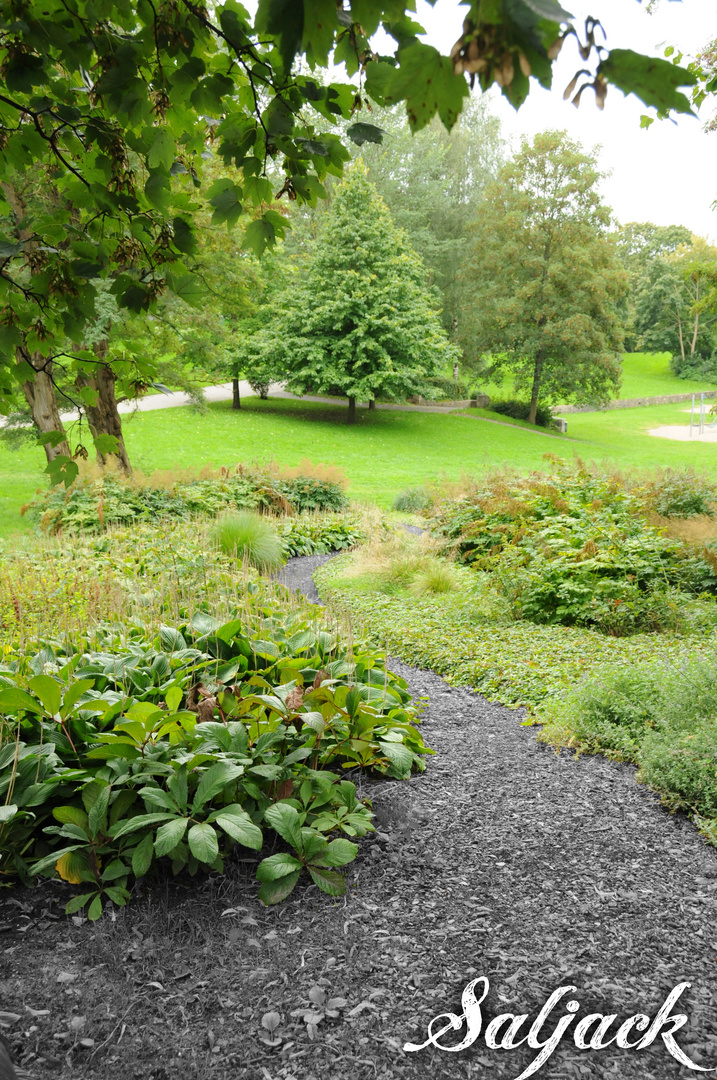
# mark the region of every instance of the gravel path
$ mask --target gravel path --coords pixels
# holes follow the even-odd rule
[[[436,751],[425,773],[408,781],[367,785],[377,814],[378,838],[362,844],[354,873],[357,889],[352,906],[370,920],[356,935],[354,923],[345,923],[342,947],[351,953],[349,968],[358,995],[367,999],[378,987],[384,1035],[395,1044],[395,1063],[388,1069],[356,1069],[354,1076],[440,1078],[474,1077],[490,1066],[494,1080],[514,1080],[536,1055],[536,1050],[490,1050],[481,1039],[472,1049],[454,1055],[431,1049],[405,1055],[403,1041],[424,1042],[428,1021],[447,1009],[460,1014],[460,991],[481,974],[490,978],[489,1012],[528,1013],[532,1019],[556,987],[575,986],[582,1011],[618,1015],[618,1023],[640,1011],[654,1015],[677,983],[690,982],[679,1003],[690,1021],[676,1039],[695,1064],[717,1068],[717,851],[707,846],[685,816],[665,813],[655,795],[634,782],[634,768],[601,758],[558,753],[536,741],[534,728],[521,726],[522,712],[496,706],[468,690],[451,688],[439,677],[392,659],[389,666],[406,679],[413,696],[430,700],[422,726],[427,744]],[[578,1050],[568,1034],[538,1075],[546,1080],[568,1080],[573,1077],[667,1080],[693,1074],[671,1057],[661,1040],[645,1050]],[[317,562],[298,559],[287,567],[289,581],[303,590]],[[345,1032],[347,1055],[355,1041]]]

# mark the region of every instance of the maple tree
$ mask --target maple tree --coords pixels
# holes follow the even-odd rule
[[[611,217],[596,188],[601,178],[595,158],[561,132],[545,132],[523,147],[488,189],[482,212],[472,234],[473,259],[466,272],[473,285],[472,306],[467,331],[476,352],[490,357],[494,372],[511,371],[518,389],[525,388],[530,396],[529,423],[535,423],[538,401],[604,402],[619,388],[622,327],[619,304],[628,283],[607,232]]]

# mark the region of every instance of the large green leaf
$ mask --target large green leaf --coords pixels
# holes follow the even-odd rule
[[[255,850],[261,850],[263,842],[263,835],[261,829],[253,823],[247,814],[226,813],[231,808],[225,808],[223,811],[211,816],[218,826],[234,840],[246,847]]]
[[[192,805],[193,812],[197,811],[219,794],[234,780],[244,774],[244,767],[240,765],[235,765],[228,762],[218,762],[213,765],[203,774],[197,787]]]
[[[183,838],[189,823],[188,818],[175,818],[160,827],[157,831],[154,847],[156,855],[160,857],[169,853]]]
[[[293,890],[300,876],[301,871],[299,869],[281,877],[264,882],[258,892],[258,896],[262,903],[266,905],[271,905],[279,903],[285,899]]]
[[[338,838],[331,841],[321,855],[320,858],[315,860],[316,865],[331,867],[337,867],[345,865],[355,859],[358,852],[358,845],[352,842],[342,838]]]
[[[289,854],[280,852],[262,860],[257,869],[257,880],[264,882],[270,882],[294,873],[300,871],[302,864],[295,858]]]
[[[277,802],[266,809],[263,820],[299,853],[303,853],[303,841],[298,811],[292,806],[285,802]]]
[[[662,111],[674,110],[683,113],[692,113],[690,100],[676,87],[694,85],[698,79],[694,73],[661,58],[648,57],[630,50],[613,49],[599,67],[599,73],[610,83],[618,87],[626,95],[633,93],[648,106],[653,106]]]
[[[345,894],[346,890],[346,883],[344,877],[334,870],[326,869],[311,865],[307,867],[311,877],[320,890],[332,896],[340,896]]]
[[[464,99],[469,93],[468,85],[464,76],[454,73],[451,61],[442,55],[433,47],[419,41],[399,51],[400,67],[394,71],[388,84],[385,97],[388,103],[405,100],[411,129],[416,131],[426,126],[436,113],[450,131],[460,114]]]
[[[211,865],[216,859],[219,853],[217,835],[212,825],[205,823],[192,825],[187,835],[188,844],[191,852],[200,862]]]
[[[10,687],[0,691],[0,714],[5,715],[12,714],[19,710],[29,711],[34,713],[41,714],[42,708],[37,701],[24,691],[18,688]]]

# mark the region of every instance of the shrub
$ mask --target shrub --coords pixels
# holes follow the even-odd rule
[[[245,509],[288,514],[305,511],[337,511],[345,508],[349,502],[336,478],[291,473],[287,476],[274,475],[271,471],[239,464],[235,469],[205,470],[198,476],[174,477],[170,474],[156,474],[147,480],[140,475],[129,478],[110,472],[98,473],[90,469],[72,484],[68,491],[55,487],[41,494],[23,510],[39,521],[42,528],[49,533],[58,533],[64,529],[95,532],[112,525],[167,518],[187,519],[193,515],[215,516],[224,509]]]
[[[527,421],[531,404],[513,399],[491,401],[490,410],[513,418]],[[536,412],[536,425],[550,428],[553,418],[551,408],[538,404]]]
[[[334,482],[303,476],[299,476],[291,479],[278,479],[273,481],[273,485],[279,493],[283,495],[290,504],[293,511],[297,513],[309,511],[340,511],[346,508],[348,501],[340,486]]]
[[[427,386],[430,391],[426,396],[430,399],[451,401],[468,399],[469,395],[469,384],[461,380],[456,380],[442,376],[435,376],[427,379]]]
[[[640,767],[638,778],[660,793],[664,803],[672,809],[695,811],[708,818],[717,818],[717,713],[710,717],[697,720],[687,729],[678,730],[668,727],[647,734],[639,749],[638,760]]]
[[[422,768],[424,749],[405,682],[386,670],[382,654],[356,646],[350,653],[334,633],[308,622],[305,608],[292,610],[263,589],[249,583],[240,613],[224,624],[200,609],[187,624],[161,626],[155,633],[140,624],[102,632],[98,640],[3,654],[0,665],[0,874],[5,880],[57,875],[82,887],[66,908],[68,914],[86,906],[89,919],[98,918],[107,900],[120,907],[129,901],[131,882],[167,865],[174,872],[223,871],[224,860],[236,846],[259,852],[268,834],[277,833],[290,851],[267,855],[257,867],[262,902],[274,904],[289,894],[304,870],[322,891],[335,896],[345,892],[345,881],[335,870],[355,858],[356,840],[372,829],[370,803],[360,799],[345,770],[359,768],[399,780]]]
[[[446,546],[474,568],[493,574],[497,588],[512,606],[514,616],[535,622],[594,627],[614,637],[641,631],[679,630],[687,621],[683,613],[686,597],[717,593],[717,557],[705,546],[648,524],[645,515],[654,505],[658,490],[642,479],[578,467],[572,469],[559,462],[554,472],[521,478],[501,473],[474,484],[462,497],[442,500],[431,512],[431,525],[446,538]],[[677,479],[670,498],[688,489]],[[701,614],[711,622],[706,608]],[[670,523],[679,519],[659,518]],[[702,516],[690,520],[711,520]]]
[[[660,665],[632,668],[603,666],[600,670],[582,680],[562,697],[550,699],[539,708],[540,721],[567,730],[580,747],[588,753],[603,753],[607,756],[636,763],[640,745],[647,731],[661,722],[661,711],[665,697],[663,684],[664,668]]]
[[[251,513],[225,514],[217,520],[212,533],[213,539],[223,552],[264,572],[275,570],[283,563],[282,554],[282,545],[278,532],[266,519]]]
[[[427,508],[432,504],[432,500],[429,494],[423,488],[409,488],[398,494],[394,500],[392,506],[393,510],[403,512],[412,513],[419,512]]]

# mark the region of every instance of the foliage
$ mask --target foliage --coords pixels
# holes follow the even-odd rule
[[[277,531],[267,519],[255,514],[245,512],[222,514],[217,520],[212,530],[212,538],[225,554],[231,556],[239,562],[245,562],[263,572],[275,570],[282,564],[282,545]]]
[[[405,3],[363,0],[358,13],[309,0],[289,18],[276,0],[261,0],[254,21],[241,5],[155,7],[137,2],[97,9],[93,1],[49,0],[40,11],[30,0],[20,0],[0,18],[0,53],[5,87],[1,106],[3,215],[12,225],[2,244],[4,301],[0,395],[9,409],[16,384],[51,375],[53,362],[66,358],[65,340],[79,341],[96,315],[94,280],[106,279],[122,307],[135,312],[148,311],[167,288],[187,303],[198,303],[194,188],[200,187],[208,143],[225,167],[207,191],[215,222],[233,225],[245,215],[244,248],[259,255],[285,232],[285,216],[270,204],[283,195],[311,204],[326,193],[321,182],[329,173],[340,174],[347,152],[334,128],[336,117],[347,119],[363,106],[363,94],[382,105],[403,101],[413,130],[422,128],[437,114],[449,129],[456,121],[477,74],[484,90],[495,81],[517,108],[529,90],[529,73],[549,87],[554,59],[573,28],[563,25],[569,14],[557,4],[518,0],[506,10],[473,4],[450,59],[419,39],[420,26],[405,16]],[[593,86],[601,104],[609,81],[663,111],[689,111],[690,103],[677,87],[696,83],[697,75],[672,63],[624,50],[607,51],[590,36],[580,50],[582,64],[596,52]],[[359,87],[336,82],[327,86],[293,68],[294,57],[304,55],[312,72],[332,55],[350,74],[366,73]],[[54,480],[70,483],[76,474],[65,440],[50,465]],[[395,38],[395,54],[383,57],[371,52],[369,38],[383,21]],[[377,126],[358,119],[345,132],[357,144],[382,138]],[[15,186],[28,176],[45,197],[27,209]],[[100,368],[89,349],[73,357],[89,377]],[[284,182],[276,196],[270,178],[272,161],[280,158]],[[64,230],[69,211],[73,230]]]
[[[200,597],[211,596],[213,615],[227,622],[241,601],[247,576],[251,579],[256,575],[210,543],[212,520],[167,518],[108,529],[104,534],[74,533],[70,539],[43,535],[28,537],[0,556],[0,635],[6,643],[20,650],[31,649],[38,638],[77,642],[90,627],[116,621],[131,622],[174,623],[190,618]],[[283,558],[353,548],[366,537],[366,522],[354,515],[309,514],[273,520],[281,539]],[[262,587],[266,594],[270,584],[263,578]]]
[[[478,354],[490,356],[494,372],[512,371],[516,389],[530,392],[529,422],[534,423],[538,400],[600,402],[615,396],[619,383],[619,352],[623,343],[618,306],[625,282],[606,232],[610,216],[597,191],[600,177],[595,158],[561,132],[547,132],[536,136],[531,145],[524,139],[520,153],[500,171],[498,180],[488,187],[480,216],[472,230],[471,259],[466,270],[472,286],[471,316],[464,331]]]
[[[613,236],[616,252],[622,266],[628,276],[629,289],[624,299],[625,309],[624,321],[625,331],[625,348],[631,351],[637,348],[641,332],[649,327],[638,322],[635,309],[638,296],[649,286],[649,278],[655,262],[673,253],[682,245],[690,245],[691,233],[686,227],[677,225],[657,226],[649,222],[632,222],[618,227]],[[631,393],[625,393],[624,397],[631,397]]]
[[[366,540],[365,532],[358,520],[347,515],[334,516],[309,514],[301,517],[289,517],[277,523],[278,530],[285,558],[344,550],[354,547]]]
[[[47,532],[57,532],[66,529],[95,531],[113,525],[169,517],[187,518],[194,514],[215,515],[228,507],[271,512],[336,511],[346,508],[347,501],[339,485],[334,481],[307,476],[281,477],[239,464],[233,471],[225,469],[196,478],[180,480],[159,476],[148,481],[120,476],[109,472],[76,480],[66,492],[55,488],[44,492],[26,508]]]
[[[645,514],[699,514],[715,500],[715,488],[693,475],[667,473],[663,483],[590,471],[583,467],[571,469],[558,462],[555,473],[518,479],[499,475],[481,482],[460,499],[442,501],[432,513],[432,524],[464,561],[492,574],[496,589],[509,601],[515,618],[540,623],[592,626],[615,637],[635,632],[674,629],[679,626],[684,595],[717,594],[717,557],[706,548],[697,548],[647,523]]]
[[[381,143],[366,144],[359,150],[368,168],[369,179],[385,202],[397,226],[405,231],[412,246],[419,254],[441,294],[443,325],[454,343],[471,302],[470,289],[461,273],[468,254],[465,230],[477,218],[486,183],[495,177],[504,155],[498,120],[489,108],[486,98],[471,96],[466,102],[458,120],[450,132],[436,119],[419,131],[412,133],[398,108],[373,110],[373,121],[385,131]],[[453,388],[444,393],[448,399],[460,399],[469,396],[464,388],[459,393]],[[472,364],[475,358],[472,349],[465,348],[463,363]]]
[[[530,411],[530,403],[511,399],[506,400],[491,400],[490,411],[505,415],[515,419],[528,420]],[[552,411],[548,406],[538,405],[535,411],[535,425],[545,427],[550,427],[552,422]]]
[[[431,496],[422,488],[408,488],[397,495],[392,504],[392,508],[397,511],[411,513],[421,511],[426,509],[431,505],[432,501]]]
[[[469,399],[471,395],[470,386],[464,381],[443,376],[433,376],[427,382],[429,389],[429,400],[445,400],[450,401]]]
[[[686,623],[684,634],[635,634],[628,637],[612,637],[584,627],[513,622],[504,602],[491,586],[491,575],[475,574],[473,590],[466,582],[457,592],[421,598],[420,602],[405,589],[385,587],[383,575],[372,576],[367,568],[355,576],[352,565],[357,556],[340,555],[314,573],[321,596],[349,612],[354,622],[375,640],[410,664],[435,671],[451,684],[469,686],[489,699],[503,704],[532,706],[571,687],[598,664],[613,663],[626,668],[657,659],[677,666],[687,657],[698,657],[712,652],[711,636],[717,624],[714,601],[696,624]],[[704,602],[687,597],[683,602],[686,613]]]
[[[714,378],[717,371],[717,249],[699,237],[693,236],[688,244],[681,244],[672,252],[651,262],[635,296],[635,327],[641,347],[648,349],[667,349],[673,353],[672,365],[675,374],[687,378],[705,376]]]
[[[282,309],[276,317],[273,333],[274,378],[286,377],[288,389],[295,392],[339,392],[350,399],[349,422],[355,419],[355,401],[380,398],[400,399],[427,391],[427,379],[458,354],[442,330],[433,297],[425,285],[425,271],[419,258],[411,248],[404,233],[395,228],[387,209],[368,180],[362,163],[355,163],[343,183],[336,188],[329,210],[323,220],[307,265],[296,266]]]
[[[573,746],[582,751],[637,763],[640,767],[637,778],[659,792],[668,808],[690,811],[707,838],[714,838],[717,821],[717,694],[715,690],[715,652],[700,660],[694,659],[675,665],[663,659],[633,667],[602,665],[572,688],[540,706],[541,741]]]
[[[371,828],[369,806],[357,798],[348,770],[367,769],[400,779],[423,767],[424,749],[404,682],[386,671],[381,654],[357,648],[351,655],[331,631],[316,629],[306,611],[286,611],[286,597],[276,606],[258,586],[247,583],[240,617],[223,623],[201,609],[180,626],[161,625],[156,633],[137,623],[122,633],[108,629],[99,641],[6,655],[0,674],[1,723],[0,792],[6,797],[0,834],[1,873],[26,879],[55,873],[85,889],[68,904],[68,912],[87,906],[89,919],[98,918],[105,900],[124,906],[133,879],[146,876],[163,859],[174,871],[220,870],[234,845],[260,851],[267,830],[274,830],[294,848],[296,855],[270,855],[258,865],[261,899],[272,904],[289,895],[304,865],[319,888],[335,896],[345,891],[344,880],[333,870],[354,858],[357,846],[331,834],[359,837]]]

